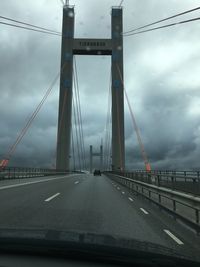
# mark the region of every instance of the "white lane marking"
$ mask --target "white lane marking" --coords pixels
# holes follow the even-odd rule
[[[145,214],[149,214],[145,209],[141,208],[139,209]]]
[[[16,184],[5,186],[0,187],[0,190],[2,190],[16,187],[21,186],[33,184],[45,182],[54,180],[63,179],[64,179],[75,176],[77,175],[68,175],[70,176],[66,176],[57,178],[52,178],[41,180],[29,182],[24,183]]]
[[[129,197],[128,199],[132,202],[133,202],[133,199]]]
[[[119,186],[118,188],[117,186],[117,190],[120,190]]]
[[[166,229],[164,229],[164,232],[171,237],[174,241],[180,245],[181,245],[185,244],[178,238],[168,230]]]
[[[73,184],[78,184],[80,182],[78,181],[77,181]]]
[[[57,193],[52,196],[46,199],[45,202],[49,202],[50,201],[59,195],[61,194],[59,193]]]
[[[123,192],[122,190],[122,194],[125,194],[124,190]]]

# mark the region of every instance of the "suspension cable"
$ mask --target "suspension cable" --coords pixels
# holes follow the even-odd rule
[[[146,171],[151,171],[151,167],[145,150],[141,137],[139,129],[137,125],[135,117],[132,109],[130,103],[126,90],[124,84],[121,72],[119,67],[117,63],[117,67],[120,77],[121,83],[122,83],[126,98],[129,109],[131,116],[133,124],[137,137],[141,152],[143,160],[144,160]]]
[[[76,168],[75,153],[74,142],[74,137],[73,124],[71,124],[71,141],[72,139],[71,146],[72,153],[73,165],[73,169],[75,172]]]
[[[79,146],[80,152],[80,159],[82,164],[83,162],[83,155],[82,142],[81,138],[80,123],[79,105],[78,101],[77,90],[76,76],[74,74],[74,87],[75,95],[74,93],[75,106],[76,112],[77,130],[79,141],[80,148]],[[82,165],[83,167],[83,164]]]
[[[62,36],[62,34],[60,33],[56,33],[48,31],[40,30],[28,27],[18,25],[4,22],[0,21],[0,24],[13,27],[18,28],[19,28],[32,31],[37,32],[43,33],[46,34],[54,35],[58,36]]]
[[[104,159],[103,164],[104,170],[107,170],[108,168],[109,152],[109,142],[110,134],[109,136],[110,125],[110,121],[111,105],[111,82],[112,78],[111,71],[110,72],[110,76],[109,87],[107,107],[107,111],[106,124],[105,129],[104,146]]]
[[[74,121],[74,125],[76,136],[76,144],[77,152],[79,167],[78,165],[80,171],[81,169],[81,160],[80,151],[79,138],[78,129],[77,114],[75,103],[75,98],[73,93],[72,103],[73,105],[73,111],[74,117],[73,115]]]
[[[119,3],[119,7],[121,7],[124,1],[125,0],[121,0],[120,5]]]
[[[10,148],[5,158],[9,160],[11,160],[10,159],[14,153],[18,144],[19,144],[27,132],[28,130],[31,126],[34,120],[41,109],[44,103],[51,92],[54,86],[58,80],[58,79],[60,75],[60,71],[56,76],[51,85],[46,92],[44,96],[32,114],[25,125],[22,129],[20,133],[14,143]],[[64,64],[61,70],[62,72],[65,66]]]
[[[53,30],[52,30],[48,28],[42,27],[28,23],[13,19],[8,17],[2,16],[0,16],[0,19],[4,19],[5,20],[14,22],[20,24],[32,27],[33,28],[39,29],[42,30],[49,32],[60,34],[61,34],[60,32]]]
[[[150,32],[156,30],[170,27],[179,25],[195,21],[200,20],[200,17],[196,17],[198,18],[194,18],[186,20],[173,23],[157,27],[148,29],[146,30],[141,31],[137,32],[129,33],[130,34],[125,34],[122,36],[126,37],[136,35],[143,33]]]
[[[122,33],[125,34],[137,31],[143,29],[147,27],[152,26],[159,23],[169,20],[176,17],[184,15],[188,13],[190,13],[196,11],[200,9],[200,7],[196,7],[198,8],[195,8],[179,13],[163,19],[156,21],[152,23],[147,24],[143,26],[135,28],[131,30],[124,32]]]
[[[77,102],[78,121],[79,125],[79,130],[81,146],[82,155],[83,163],[84,168],[86,169],[86,157],[85,150],[84,137],[83,128],[82,119],[82,115],[80,101],[80,94],[78,78],[78,73],[77,69],[76,58],[74,58],[74,63],[75,81],[75,91]]]

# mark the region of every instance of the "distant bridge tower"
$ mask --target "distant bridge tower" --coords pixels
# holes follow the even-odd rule
[[[63,9],[62,47],[61,58],[60,92],[58,125],[57,144],[57,152],[56,169],[69,169],[69,162],[71,131],[72,96],[73,76],[73,55],[104,55],[111,56],[112,68],[112,168],[115,170],[124,169],[125,162],[124,125],[124,100],[123,77],[123,37],[121,33],[123,32],[123,12],[122,7],[113,7],[112,10],[111,20],[112,26],[111,35],[111,39],[74,39],[74,6],[65,5]]]
[[[93,151],[93,147],[94,146],[90,145],[90,173],[94,172],[93,171],[93,157],[96,156],[100,157],[100,170],[102,170],[103,166],[103,147],[101,144],[100,148],[100,152],[98,153],[94,153]]]

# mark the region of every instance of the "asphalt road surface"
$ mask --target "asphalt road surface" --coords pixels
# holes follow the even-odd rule
[[[132,193],[126,188],[114,182],[105,176],[95,176],[87,174],[74,174],[74,175],[43,178],[27,179],[0,182],[0,228],[29,229],[44,229],[80,231],[111,235],[137,239],[163,245],[167,247],[176,249],[183,254],[189,254],[197,258],[200,253],[200,237],[195,233],[163,211],[149,201]]]

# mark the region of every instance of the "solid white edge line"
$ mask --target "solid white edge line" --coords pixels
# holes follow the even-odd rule
[[[133,199],[129,197],[128,199],[132,202],[133,202]]]
[[[80,182],[78,181],[77,181],[73,184],[78,184]]]
[[[49,202],[50,201],[59,195],[61,194],[59,193],[57,193],[52,196],[46,199],[45,202]]]
[[[12,188],[21,186],[34,184],[39,183],[50,181],[54,180],[63,179],[75,176],[76,175],[68,175],[68,176],[53,178],[46,179],[42,180],[35,181],[23,183],[15,184],[5,186],[1,186],[0,189],[1,190]]]
[[[149,214],[145,209],[141,208],[139,209],[145,214]]]
[[[164,229],[164,232],[172,238],[177,244],[181,245],[185,244],[183,242],[168,230],[166,229]]]

